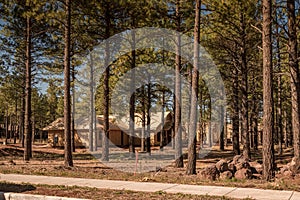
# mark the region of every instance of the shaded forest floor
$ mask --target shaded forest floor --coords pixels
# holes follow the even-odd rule
[[[233,179],[212,181],[203,179],[198,175],[185,175],[185,168],[176,168],[170,165],[158,171],[134,174],[115,170],[104,165],[97,159],[92,156],[86,149],[77,149],[73,156],[74,160],[74,168],[67,168],[63,167],[64,161],[63,149],[56,149],[41,145],[34,145],[33,150],[33,159],[28,162],[23,162],[23,149],[18,145],[2,145],[0,148],[0,173],[8,173],[27,174],[53,176],[72,177],[115,180],[138,181],[173,183],[203,185],[212,185],[238,187],[246,187],[266,189],[291,190],[300,191],[300,176],[296,175],[291,181],[291,177],[283,177],[279,174],[276,175],[276,179],[272,182],[266,182],[260,179],[242,180]],[[197,171],[211,164],[215,163],[221,159],[225,159],[229,160],[233,158],[233,153],[229,150],[230,146],[224,151],[218,151],[216,146],[206,157],[197,160]],[[282,156],[276,156],[277,167],[279,168],[283,165],[291,161],[292,157],[292,149],[286,149]],[[252,161],[261,161],[261,154],[260,150],[256,152],[252,152]],[[187,160],[185,159],[185,165]]]

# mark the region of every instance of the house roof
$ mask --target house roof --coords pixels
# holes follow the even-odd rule
[[[127,131],[129,128],[129,117],[122,117],[110,116],[109,119],[109,130],[120,130]],[[152,113],[151,116],[151,120],[150,129],[153,131],[157,132],[158,128],[161,126],[161,120],[162,114],[161,112],[159,113]],[[44,128],[42,129],[46,131],[53,130],[64,130],[64,118],[62,117],[57,119],[48,125],[48,126]],[[76,119],[75,124],[75,129],[78,130],[88,130],[89,128],[89,118],[85,117],[86,118],[82,118]],[[170,112],[166,112],[164,113],[165,123],[165,127],[164,125],[165,130],[170,129],[168,128],[172,126],[172,116]],[[141,130],[142,128],[142,122],[140,114],[136,114],[135,121],[135,129],[137,130]],[[104,122],[104,118],[100,115],[101,116],[97,116],[98,121],[97,122],[97,129],[103,129]]]
[[[65,118],[61,117],[59,118],[58,118],[54,121],[44,128],[42,129],[46,131],[51,130],[64,130],[64,119]]]
[[[76,120],[75,124],[75,128],[78,130],[84,130],[89,129],[89,125],[90,119],[88,118],[82,118],[84,119],[80,119]],[[114,123],[114,118],[111,118],[110,116],[109,121],[109,130],[120,130],[121,128],[117,125]],[[98,116],[97,119],[98,120],[97,123],[97,129],[103,129],[104,124],[104,120],[103,116]]]
[[[151,113],[151,119],[150,128],[152,131],[156,131],[157,127],[161,124],[162,113],[160,112],[156,113]],[[129,118],[128,116],[124,116],[126,117],[116,118],[115,124],[120,127],[122,127],[122,130],[128,130],[129,128]],[[135,129],[137,130],[141,130],[142,128],[142,119],[141,114],[137,113],[135,115]],[[172,117],[170,112],[164,112],[164,116],[165,122],[169,121],[168,118]]]

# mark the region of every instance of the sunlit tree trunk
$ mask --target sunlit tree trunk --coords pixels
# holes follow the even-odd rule
[[[199,54],[200,32],[200,28],[201,6],[201,0],[197,0],[196,2],[195,9],[195,15],[194,36],[194,60],[192,74],[192,90],[191,103],[190,118],[190,122],[188,140],[189,140],[188,145],[189,143],[188,150],[188,160],[186,174],[190,175],[191,174],[196,174],[196,142],[197,144],[196,137],[197,128],[198,102],[198,97],[199,77],[199,73],[198,69],[199,61]]]
[[[273,127],[274,123],[273,116],[273,104],[272,81],[272,43],[271,39],[272,33],[272,0],[263,0],[263,33],[262,37],[263,41],[263,114],[264,112],[263,119],[263,151],[262,149],[263,155],[263,176],[265,180],[270,181],[274,176],[274,172],[275,168],[274,163],[274,156],[273,133]]]
[[[176,24],[177,34],[176,43],[177,41],[176,48],[175,69],[176,73],[175,80],[175,167],[179,168],[183,167],[184,163],[183,164],[182,149],[182,136],[181,115],[181,78],[180,74],[181,68],[181,58],[180,54],[181,50],[181,37],[179,33],[180,31],[181,20],[180,13],[180,1],[178,0],[176,2]]]

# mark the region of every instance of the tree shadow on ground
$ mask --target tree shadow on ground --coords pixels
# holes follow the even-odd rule
[[[0,182],[0,191],[3,192],[7,192],[22,193],[22,192],[36,190],[36,187],[32,186],[34,185],[26,184],[18,184],[12,183]]]

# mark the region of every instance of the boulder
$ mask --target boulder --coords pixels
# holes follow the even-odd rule
[[[213,180],[217,180],[215,179],[219,178],[219,172],[216,167],[216,165],[211,165],[200,171],[200,176],[206,179]]]
[[[233,161],[231,161],[235,164],[239,163],[243,158],[243,156],[241,155],[237,155],[233,157]]]
[[[251,166],[250,166],[249,170],[250,169],[252,174],[259,174],[257,170],[255,170],[257,169]]]
[[[263,170],[263,167],[260,163],[256,162],[251,162],[249,163],[251,167],[255,168],[256,172],[256,173],[261,174],[262,174]]]
[[[228,164],[226,160],[223,159],[221,160],[216,163],[216,167],[220,173],[227,171],[228,171]]]
[[[243,168],[237,171],[236,172],[234,176],[235,176],[235,178],[240,180],[245,179],[250,179],[252,178],[252,174],[251,170],[246,168]]]
[[[287,166],[282,166],[284,167],[280,168],[280,174],[284,174],[285,171],[289,171],[289,167]]]
[[[228,170],[232,172],[234,174],[237,170],[235,164],[232,162],[231,161],[228,165]]]
[[[249,162],[245,161],[241,161],[243,162],[238,163],[235,165],[237,170],[244,169],[250,169],[250,165]]]
[[[225,171],[220,174],[220,179],[222,180],[231,179],[233,177],[233,173],[230,171]]]
[[[294,177],[295,175],[291,170],[287,170],[283,172],[283,176],[285,176],[287,178]]]

